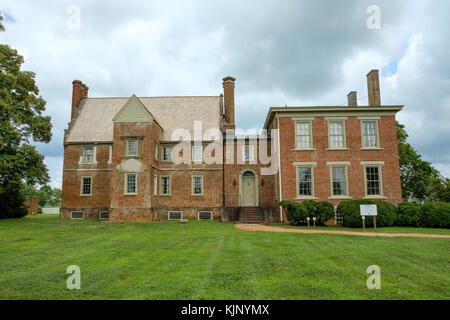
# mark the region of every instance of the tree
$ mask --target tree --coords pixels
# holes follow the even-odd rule
[[[432,201],[446,202],[450,202],[450,179],[446,179],[442,177],[435,177],[437,178],[432,178],[428,187],[427,192],[428,193],[427,200]]]
[[[4,27],[2,21],[3,23],[3,18],[1,14],[1,11],[0,14],[0,31],[4,31]]]
[[[49,179],[47,169],[44,163],[44,157],[37,152],[31,141],[48,143],[51,139],[51,117],[41,115],[45,110],[45,101],[39,94],[39,90],[35,82],[35,73],[21,70],[21,66],[25,59],[7,45],[0,44],[0,51],[0,218],[13,217],[20,217],[26,214],[26,210],[23,204],[25,197],[24,183],[31,185],[38,183],[42,185],[47,183]]]
[[[39,197],[39,207],[52,206],[59,206],[61,201],[61,195],[62,191],[58,188],[52,188],[48,185],[42,185],[39,189],[35,186],[25,185],[24,189],[24,193],[27,199],[28,198],[35,196]]]
[[[431,180],[438,177],[439,173],[431,164],[430,162],[424,161],[414,148],[407,142],[408,134],[406,133],[405,126],[397,122],[397,132],[399,156],[402,193],[404,198],[416,198],[423,201],[427,195],[427,191]]]

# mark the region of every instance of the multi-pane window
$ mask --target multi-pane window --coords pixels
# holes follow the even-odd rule
[[[373,120],[374,121],[362,121],[363,148],[364,147],[369,148],[378,147],[378,142],[377,125],[377,121]]]
[[[330,148],[345,148],[345,141],[344,122],[342,121],[334,121],[329,123],[329,138]]]
[[[312,148],[311,129],[311,122],[296,122],[296,134],[297,148],[300,149],[307,149]]]
[[[162,154],[163,152],[162,156],[162,160],[167,161],[171,161],[172,159],[172,147],[163,147],[162,152],[163,150]]]
[[[347,168],[342,166],[337,166],[339,167],[331,167],[332,179],[332,196],[346,196],[348,195],[347,180],[347,176],[346,172]]]
[[[92,178],[90,177],[82,177],[81,188],[81,195],[91,195],[92,193]]]
[[[314,192],[313,191],[313,168],[311,167],[298,167],[297,170],[298,196],[313,196]]]
[[[94,161],[94,147],[83,147],[82,150],[82,162],[85,163],[93,163]]]
[[[379,166],[366,166],[365,168],[366,180],[366,191],[368,196],[377,196],[381,195],[381,171]]]
[[[138,141],[136,140],[127,140],[127,155],[130,156],[137,156],[138,154]]]
[[[253,154],[254,156],[253,150],[253,146],[251,145],[246,145],[244,146],[243,147],[243,151],[244,161],[254,161],[254,159]]]
[[[127,174],[126,175],[126,194],[136,194],[137,192],[137,174],[133,173],[129,173]]]
[[[203,151],[203,147],[201,146],[193,146],[193,161],[196,163],[202,163],[203,158],[203,154],[202,153]]]
[[[202,195],[203,193],[203,177],[201,176],[193,176],[192,179],[192,194],[195,195]]]
[[[171,178],[167,176],[163,176],[161,177],[160,194],[163,195],[170,195],[171,193]]]

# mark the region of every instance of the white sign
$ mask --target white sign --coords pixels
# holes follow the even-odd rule
[[[377,216],[377,206],[375,205],[360,205],[360,210],[361,216]]]

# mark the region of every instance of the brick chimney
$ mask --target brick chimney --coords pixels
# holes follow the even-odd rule
[[[376,107],[381,106],[380,91],[379,78],[379,70],[372,70],[367,74],[368,96],[369,106],[371,106]]]
[[[71,118],[71,123],[75,117],[76,118],[80,105],[82,99],[88,97],[88,92],[89,88],[79,80],[74,80],[73,83],[72,101]]]
[[[357,93],[356,91],[352,91],[347,95],[348,101],[348,106],[351,107],[357,107]]]
[[[235,78],[228,76],[223,79],[224,97],[225,120],[226,124],[227,124],[234,129],[235,121],[234,111],[235,105],[234,100],[234,96]]]

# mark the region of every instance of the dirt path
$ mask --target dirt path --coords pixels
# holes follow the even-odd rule
[[[409,237],[432,238],[450,238],[450,235],[431,234],[409,233],[383,233],[363,232],[341,231],[314,230],[296,229],[292,229],[280,227],[274,227],[262,225],[254,225],[234,224],[237,229],[248,231],[271,232],[297,233],[306,234],[327,234],[350,235],[358,236],[379,237]]]

